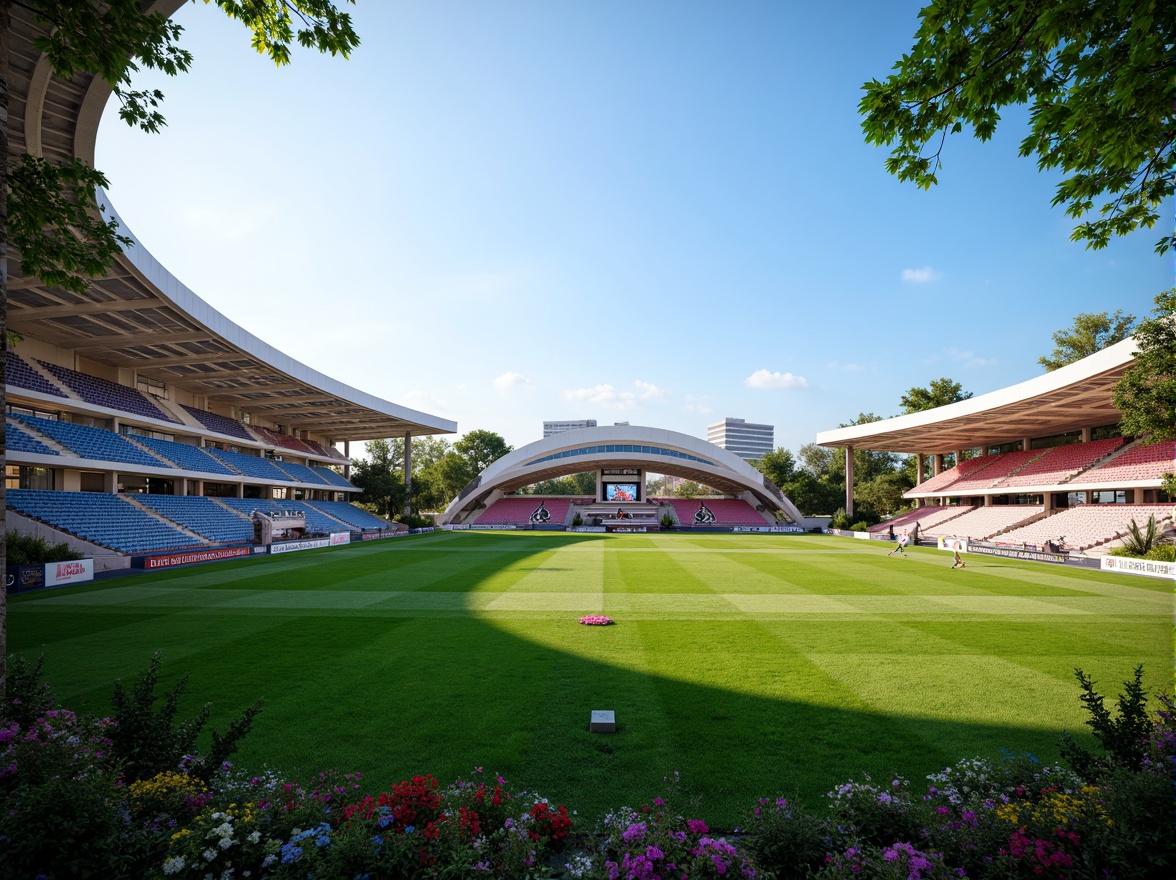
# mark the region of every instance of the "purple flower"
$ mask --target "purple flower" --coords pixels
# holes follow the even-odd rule
[[[634,823],[627,828],[622,834],[622,839],[628,843],[643,839],[647,831],[647,827],[645,823]]]
[[[687,825],[688,829],[691,833],[704,834],[709,830],[705,822],[701,820],[687,820]]]

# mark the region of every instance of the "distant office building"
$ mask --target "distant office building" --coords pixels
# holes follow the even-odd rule
[[[545,438],[568,431],[597,426],[596,420],[592,419],[586,419],[584,420],[544,421],[543,426],[543,437]]]
[[[733,453],[746,460],[753,461],[758,460],[774,449],[774,425],[747,423],[744,419],[734,418],[726,418],[721,422],[709,425],[707,431],[707,440],[712,443]]]

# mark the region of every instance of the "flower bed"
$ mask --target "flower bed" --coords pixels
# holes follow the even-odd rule
[[[579,623],[584,625],[597,626],[610,625],[614,623],[612,619],[606,616],[600,615],[587,615],[579,618]]]
[[[536,793],[516,790],[481,769],[444,787],[430,774],[375,788],[358,774],[322,773],[303,783],[268,772],[252,775],[190,755],[142,779],[128,778],[119,718],[90,719],[59,708],[25,714],[38,693],[18,664],[0,730],[0,877],[110,877],[329,880],[400,878],[574,878],[580,880],[693,880],[697,878],[779,878],[783,880],[1037,880],[1151,880],[1172,877],[1176,866],[1176,825],[1171,821],[1173,764],[1176,759],[1176,708],[1166,695],[1154,721],[1148,719],[1138,674],[1120,703],[1120,715],[1092,709],[1090,725],[1105,751],[1097,755],[1066,739],[1061,747],[1070,767],[1043,764],[1029,754],[962,760],[915,786],[903,777],[851,780],[832,789],[819,810],[777,796],[750,804],[745,827],[719,833],[677,790],[678,774],[667,778],[668,792],[644,805],[614,809],[594,828]],[[1103,703],[1080,673],[1088,705]]]

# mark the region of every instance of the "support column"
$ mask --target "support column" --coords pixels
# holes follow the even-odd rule
[[[406,493],[404,508],[403,513],[407,516],[411,514],[412,475],[412,436],[410,432],[406,432],[404,440],[404,482]]]
[[[351,463],[350,448],[350,440],[344,440],[343,444],[344,446],[343,450],[347,460],[347,462],[344,466],[343,470],[343,474],[346,479],[350,480]]]
[[[1086,443],[1091,441],[1091,437],[1092,429],[1089,427],[1084,427],[1081,431],[1081,442]]]
[[[943,471],[944,459],[943,454],[939,453],[933,455],[933,475],[938,476]]]
[[[854,450],[852,446],[847,446],[845,449],[846,480],[845,493],[845,508],[848,515],[852,516],[854,511],[853,502],[853,454]]]
[[[1022,439],[1022,451],[1029,451],[1031,447],[1031,438],[1026,437]]]
[[[923,453],[917,453],[916,456],[917,463],[916,472],[916,486],[920,486],[924,479],[925,458]]]

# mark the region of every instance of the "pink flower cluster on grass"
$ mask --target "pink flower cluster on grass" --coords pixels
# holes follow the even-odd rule
[[[613,620],[607,616],[599,615],[587,615],[580,618],[578,623],[585,625],[600,626],[613,624]]]

